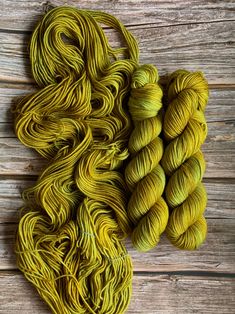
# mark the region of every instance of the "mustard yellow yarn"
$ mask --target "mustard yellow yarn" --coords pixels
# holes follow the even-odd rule
[[[170,76],[167,88],[167,102],[164,115],[162,102],[163,94],[156,67],[148,64],[140,66],[138,45],[132,34],[115,18],[107,13],[64,7],[59,7],[48,12],[38,24],[32,35],[30,46],[30,57],[32,74],[40,89],[20,100],[15,109],[15,132],[20,141],[26,146],[35,150],[48,161],[34,185],[23,192],[24,205],[16,239],[16,253],[18,267],[35,287],[54,314],[123,314],[129,304],[132,287],[132,264],[123,242],[130,231],[133,245],[140,251],[147,251],[155,247],[165,229],[168,237],[174,245],[182,249],[195,249],[205,240],[207,229],[204,213],[207,201],[207,194],[201,181],[205,170],[205,162],[200,148],[207,135],[207,128],[204,113],[208,98],[208,85],[201,72],[176,71]],[[124,45],[119,48],[111,48],[101,24],[113,29],[120,35]]]
[[[131,159],[125,170],[125,176],[128,186],[132,193],[127,208],[128,215],[133,224],[132,241],[134,246],[141,251],[147,251],[156,246],[159,241],[161,233],[165,230],[168,219],[168,207],[162,196],[165,186],[165,174],[160,164],[163,153],[163,144],[162,140],[159,136],[162,128],[162,116],[160,112],[162,105],[162,99],[163,93],[161,88],[158,83],[158,73],[156,68],[151,65],[142,65],[133,74],[130,99],[128,104],[132,119],[134,123],[134,128],[129,140],[128,147],[131,154]]]
[[[164,119],[163,130],[165,138],[167,143],[161,163],[166,174],[169,178],[165,191],[166,200],[171,210],[169,221],[166,230],[167,235],[173,244],[182,249],[186,249],[190,250],[195,249],[205,240],[207,231],[207,225],[203,214],[205,210],[207,201],[207,195],[204,187],[201,182],[205,169],[205,162],[200,147],[206,138],[207,132],[207,125],[205,119],[204,111],[208,100],[208,85],[201,72],[192,73],[181,70],[175,72],[170,76],[167,89],[167,106]]]
[[[117,19],[105,13],[93,11],[84,11],[66,7],[52,9],[43,17],[33,33],[30,46],[30,57],[33,76],[41,89],[21,99],[15,109],[15,132],[20,141],[26,146],[34,149],[48,160],[48,164],[39,176],[34,186],[22,193],[25,201],[24,213],[19,223],[16,242],[16,251],[18,267],[35,287],[40,295],[50,307],[53,313],[60,314],[83,313],[116,314],[124,312],[128,305],[131,293],[132,267],[130,258],[122,242],[130,231],[130,224],[126,211],[128,197],[126,184],[120,169],[124,160],[129,156],[127,146],[131,124],[126,110],[132,75],[138,64],[138,47],[134,38]],[[99,23],[115,29],[122,36],[125,46],[115,49],[110,46],[104,32]],[[162,92],[156,91],[157,95]]]

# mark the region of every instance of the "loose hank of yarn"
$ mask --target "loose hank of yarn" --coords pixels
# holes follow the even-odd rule
[[[191,73],[182,69],[173,73],[169,78],[167,90],[167,105],[163,127],[164,136],[167,143],[161,163],[165,172],[168,177],[168,182],[166,186],[165,193],[166,200],[171,210],[169,221],[166,230],[167,235],[171,242],[179,248],[191,250],[197,248],[205,240],[207,232],[207,224],[203,214],[205,210],[207,201],[207,196],[205,188],[201,181],[205,170],[205,161],[200,148],[205,140],[207,133],[207,127],[204,112],[208,99],[208,84],[201,72]]]
[[[35,185],[23,192],[23,197],[26,203],[19,224],[16,241],[16,251],[18,267],[35,287],[54,313],[100,313],[123,313],[128,305],[131,293],[132,267],[131,261],[122,242],[130,231],[130,222],[126,213],[127,199],[126,184],[120,170],[123,162],[128,156],[127,144],[130,131],[130,119],[126,112],[127,98],[130,89],[131,77],[138,64],[138,47],[134,38],[117,19],[108,14],[94,11],[85,11],[67,7],[59,7],[48,12],[39,23],[33,33],[30,45],[30,57],[33,76],[41,89],[23,98],[15,107],[15,132],[20,141],[26,146],[34,149],[48,160],[48,165],[39,176]],[[126,46],[115,49],[111,47],[99,23],[112,27],[121,34]]]
[[[163,93],[161,88],[158,83],[158,73],[156,68],[152,65],[143,65],[134,72],[132,80],[132,89],[128,105],[134,124],[134,128],[129,140],[128,147],[131,154],[131,159],[125,170],[125,178],[129,188],[132,193],[128,205],[128,215],[133,224],[132,243],[139,251],[147,251],[155,247],[159,241],[160,236],[165,229],[168,221],[168,207],[162,196],[165,186],[165,174],[160,162],[163,155],[163,141],[159,136],[162,129],[162,115],[160,111],[162,107],[162,99]]]

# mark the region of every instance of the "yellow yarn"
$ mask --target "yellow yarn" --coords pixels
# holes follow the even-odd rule
[[[67,7],[59,7],[48,12],[36,27],[30,43],[30,57],[33,77],[41,89],[23,98],[15,108],[15,131],[20,141],[26,146],[34,149],[48,160],[48,164],[39,176],[34,186],[24,191],[23,196],[25,202],[24,213],[19,223],[16,241],[16,251],[18,267],[35,287],[54,313],[59,314],[83,313],[122,314],[127,307],[131,296],[132,264],[123,242],[132,229],[132,243],[139,251],[147,251],[156,246],[165,227],[170,241],[179,248],[195,249],[205,240],[207,227],[204,215],[207,199],[205,188],[201,182],[206,165],[200,148],[206,137],[207,129],[204,112],[208,97],[208,84],[200,72],[175,71],[170,77],[167,89],[168,102],[164,119],[163,132],[167,144],[164,151],[161,135],[162,127],[162,90],[158,82],[158,70],[152,65],[138,65],[139,53],[135,39],[117,19],[106,13],[95,11],[85,11]],[[115,29],[121,36],[126,46],[114,49],[110,46],[100,23]],[[130,159],[125,170],[125,179],[122,173],[123,163],[131,153]],[[168,204],[172,212],[169,219]],[[131,118],[134,127],[131,133]],[[131,115],[127,112],[127,104]]]
[[[205,119],[204,112],[208,99],[208,85],[201,72],[192,73],[180,70],[175,72],[170,76],[167,91],[167,106],[164,119],[163,130],[167,143],[161,163],[166,174],[169,178],[165,191],[166,200],[169,206],[172,210],[166,230],[167,235],[173,244],[182,249],[187,249],[191,250],[196,248],[205,240],[207,231],[207,225],[203,214],[205,210],[207,201],[207,195],[204,187],[201,182],[205,169],[205,162],[200,147],[206,138],[207,132],[207,125]]]
[[[128,186],[132,193],[128,205],[128,215],[134,225],[133,229],[132,238],[133,245],[140,251],[148,251],[158,244],[161,233],[165,230],[168,219],[168,207],[162,196],[165,186],[165,175],[160,163],[163,153],[163,143],[159,136],[162,128],[162,122],[160,110],[162,107],[162,90],[158,83],[158,76],[157,69],[151,65],[143,65],[134,72],[131,85],[132,89],[128,105],[134,124],[134,128],[129,140],[128,147],[132,157],[125,171],[125,176]]]
[[[16,242],[16,250],[18,267],[35,287],[55,314],[88,313],[123,313],[128,305],[131,293],[132,265],[122,241],[130,231],[130,224],[126,212],[127,196],[127,188],[120,170],[123,162],[128,156],[127,144],[131,125],[126,111],[128,94],[130,90],[131,77],[138,64],[138,47],[134,38],[117,19],[105,13],[92,11],[84,11],[66,7],[59,7],[48,12],[37,26],[32,36],[30,47],[30,56],[33,76],[41,89],[23,98],[15,110],[15,131],[21,142],[28,147],[32,148],[48,160],[48,165],[39,176],[35,185],[24,192],[23,197],[26,203],[24,216],[20,219]],[[99,23],[112,27],[122,35],[126,46],[116,49],[111,48]]]

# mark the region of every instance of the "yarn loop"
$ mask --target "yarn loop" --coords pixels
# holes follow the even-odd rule
[[[202,177],[205,171],[205,161],[202,153],[199,148],[205,140],[207,133],[207,127],[204,112],[208,98],[208,85],[201,72],[192,73],[185,71],[177,71],[170,76],[167,90],[168,100],[167,107],[164,119],[163,130],[167,144],[161,162],[161,164],[165,172],[169,177],[165,192],[166,200],[169,206],[172,210],[166,230],[167,235],[173,244],[182,249],[187,249],[191,250],[197,248],[205,239],[207,231],[207,225],[203,214],[205,210],[207,201],[207,195],[204,187],[202,183]]]
[[[133,155],[125,170],[125,177],[129,188],[132,193],[127,208],[128,215],[134,225],[131,238],[134,246],[141,251],[147,251],[155,247],[159,241],[161,233],[165,230],[168,219],[168,208],[162,196],[165,185],[165,174],[160,164],[160,161],[163,155],[163,143],[159,136],[162,128],[162,122],[160,110],[162,107],[162,99],[163,93],[161,88],[158,83],[158,73],[156,68],[152,65],[142,65],[134,72],[132,80],[132,89],[128,104],[134,125],[134,129],[130,137],[128,145],[129,150]]]
[[[49,161],[34,185],[23,192],[25,203],[17,232],[16,251],[18,267],[35,287],[54,313],[59,314],[84,313],[115,314],[124,312],[130,302],[132,274],[132,264],[123,242],[131,229],[130,222],[126,212],[127,200],[127,187],[120,169],[124,161],[129,155],[127,145],[131,125],[127,110],[127,97],[131,87],[131,77],[138,64],[138,47],[135,39],[117,19],[105,13],[93,11],[85,11],[67,7],[59,7],[48,12],[39,23],[32,35],[30,47],[30,57],[33,76],[40,89],[22,99],[15,108],[15,129],[17,137],[26,146],[34,149]],[[119,32],[124,41],[124,47],[118,48],[111,47],[100,23],[110,27]]]

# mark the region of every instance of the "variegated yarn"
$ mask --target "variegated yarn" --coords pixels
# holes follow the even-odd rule
[[[128,105],[134,124],[134,128],[129,140],[128,147],[131,154],[131,159],[125,170],[125,177],[129,188],[132,192],[128,205],[128,214],[134,226],[132,237],[132,243],[139,251],[147,251],[156,246],[159,241],[161,233],[165,230],[168,220],[168,207],[162,196],[165,186],[165,174],[160,163],[163,153],[163,142],[159,135],[162,129],[162,115],[160,111],[162,107],[162,99],[163,93],[161,88],[158,83],[158,73],[156,68],[152,65],[143,65],[134,72],[132,80],[132,89]]]
[[[205,188],[201,182],[205,167],[205,162],[200,148],[206,137],[207,129],[204,112],[208,97],[208,88],[206,80],[200,72],[177,71],[170,76],[167,87],[167,104],[163,111],[163,91],[159,83],[158,71],[152,64],[139,65],[139,50],[135,38],[116,18],[106,13],[58,6],[45,14],[33,33],[30,45],[30,57],[33,76],[40,89],[23,98],[15,107],[15,132],[20,141],[26,146],[32,148],[47,160],[47,164],[40,174],[34,186],[24,191],[23,196],[25,203],[16,238],[16,251],[18,267],[35,287],[54,314],[123,314],[129,304],[132,287],[132,263],[123,242],[131,231],[132,244],[140,251],[148,251],[156,246],[164,229],[172,243],[181,249],[195,249],[205,240],[207,229],[204,213],[207,200]],[[113,29],[120,34],[125,45],[120,48],[111,48],[101,24]]]
[[[174,245],[182,249],[196,249],[205,239],[207,231],[207,224],[203,214],[205,210],[207,201],[207,195],[204,186],[201,182],[205,169],[205,163],[203,155],[200,148],[206,137],[207,133],[207,126],[204,113],[208,98],[208,84],[201,72],[191,73],[187,71],[180,70],[173,73],[169,78],[167,89],[167,106],[164,119],[163,130],[167,143],[161,163],[166,174],[169,178],[165,191],[166,201],[171,209],[171,213],[167,227],[166,232],[169,238]]]
[[[115,314],[124,312],[130,300],[132,280],[132,267],[130,258],[123,244],[123,240],[131,230],[126,211],[127,197],[127,188],[120,170],[122,163],[128,156],[127,144],[130,130],[130,119],[126,112],[132,74],[138,64],[138,47],[134,38],[117,19],[105,13],[93,11],[84,11],[66,7],[59,7],[48,12],[37,26],[32,36],[30,48],[30,56],[33,76],[41,89],[23,98],[16,106],[15,129],[17,136],[23,144],[34,149],[48,160],[48,164],[39,176],[35,185],[24,192],[25,212],[19,223],[16,244],[16,250],[18,267],[35,287],[54,313],[59,314],[84,313]],[[99,23],[112,27],[122,35],[126,45],[122,48],[112,49]]]

